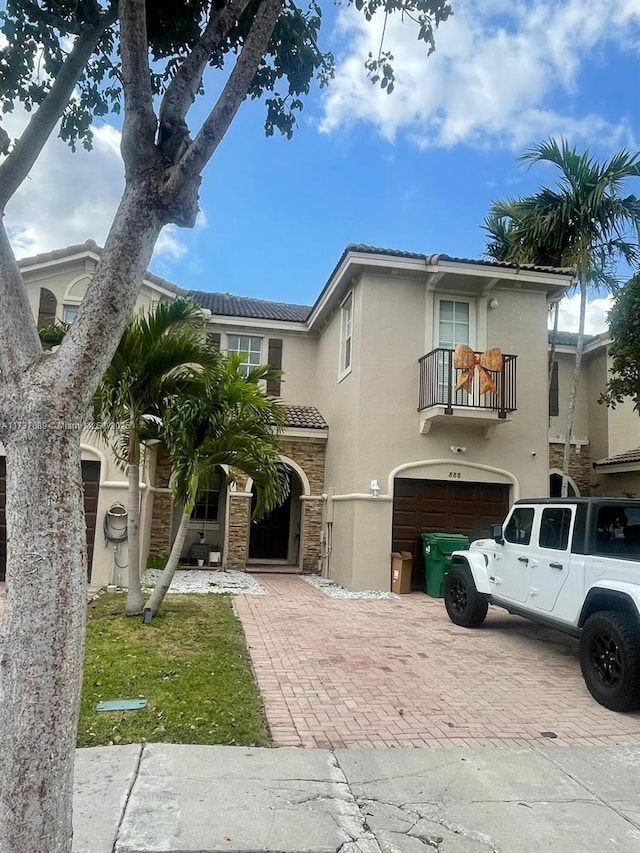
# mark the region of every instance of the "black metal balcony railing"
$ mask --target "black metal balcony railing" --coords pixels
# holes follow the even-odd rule
[[[495,411],[499,418],[506,418],[506,413],[516,411],[516,355],[503,355],[503,366],[501,372],[490,372],[496,386],[496,391],[479,394],[480,383],[477,369],[474,374],[471,392],[455,389],[463,370],[454,368],[454,349],[437,348],[419,359],[420,382],[419,391],[419,411],[438,405],[445,407],[445,414],[453,414],[454,407],[468,408]]]

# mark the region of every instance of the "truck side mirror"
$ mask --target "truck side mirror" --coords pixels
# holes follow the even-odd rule
[[[492,524],[490,527],[490,535],[493,540],[498,544],[504,544],[503,532],[501,524]]]

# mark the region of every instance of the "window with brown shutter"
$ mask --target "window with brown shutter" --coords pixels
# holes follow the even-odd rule
[[[283,343],[282,339],[276,339],[270,338],[268,346],[268,363],[270,367],[277,370],[281,370],[282,366],[282,351]],[[274,396],[279,397],[281,393],[281,378],[272,379],[267,382],[267,394]]]
[[[40,294],[38,316],[38,327],[44,327],[54,325],[56,321],[57,300],[54,294],[49,289],[42,287],[40,290]]]
[[[558,368],[558,361],[553,361],[552,366],[549,387],[549,416],[559,416],[559,391]]]

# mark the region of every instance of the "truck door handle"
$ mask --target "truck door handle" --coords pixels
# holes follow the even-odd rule
[[[529,562],[529,558],[527,557],[522,556],[518,557],[518,559],[519,562],[527,564]]]
[[[551,568],[561,570],[563,569],[563,564],[554,562],[550,562],[549,565]]]

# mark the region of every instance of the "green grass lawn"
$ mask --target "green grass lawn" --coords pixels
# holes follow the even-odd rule
[[[206,744],[270,745],[268,730],[248,659],[243,632],[232,610],[230,598],[220,595],[171,595],[166,598],[161,610],[151,624],[143,625],[140,618],[124,617],[124,595],[105,594],[89,604],[83,692],[77,746],[91,746],[140,742],[160,742]],[[147,709],[127,712],[95,712],[95,704],[103,700],[143,698],[148,700]]]

